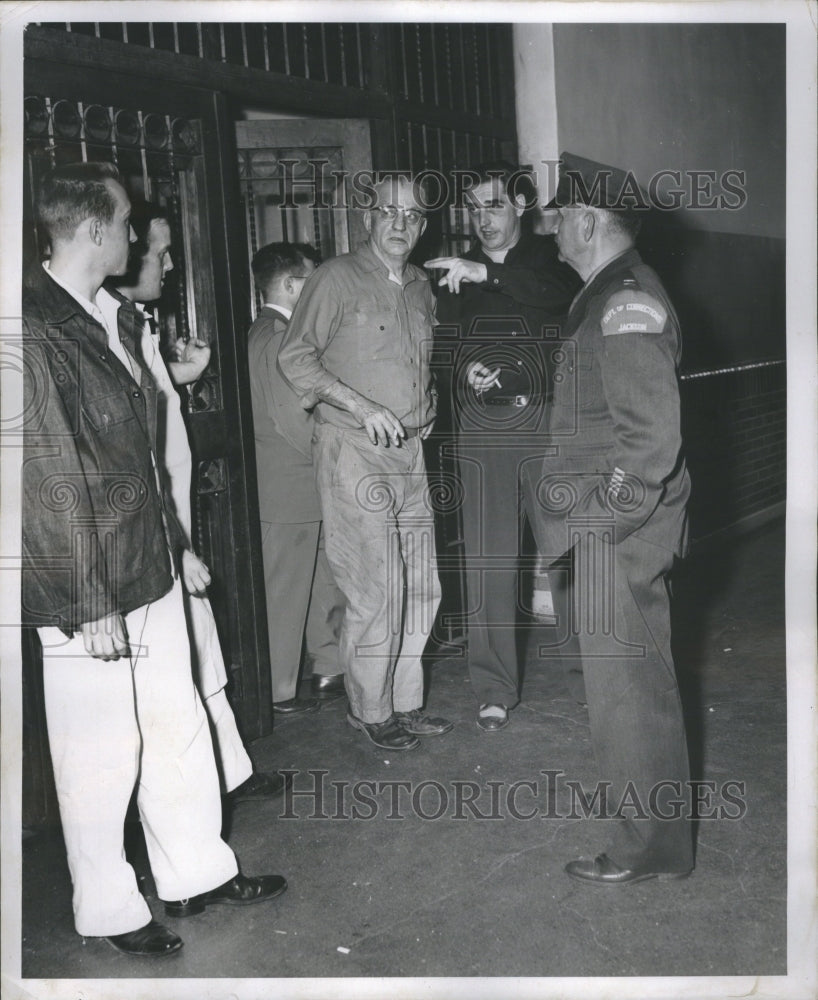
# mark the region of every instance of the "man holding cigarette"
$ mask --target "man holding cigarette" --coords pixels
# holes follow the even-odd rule
[[[462,510],[467,580],[470,677],[479,706],[477,725],[483,732],[492,733],[508,724],[508,711],[519,702],[519,665],[516,647],[521,510],[520,475],[527,461],[541,465],[544,447],[545,405],[549,387],[548,330],[554,331],[580,285],[574,273],[560,260],[552,237],[535,235],[527,224],[538,197],[529,173],[502,161],[476,168],[478,184],[465,193],[471,226],[479,243],[462,257],[435,258],[425,266],[446,270],[439,281],[438,324],[454,327],[458,337],[454,375],[458,433],[457,449],[464,494]]]

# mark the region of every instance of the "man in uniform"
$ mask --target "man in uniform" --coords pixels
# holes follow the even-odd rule
[[[443,269],[437,315],[441,328],[456,327],[458,342],[453,384],[458,428],[457,452],[463,485],[462,511],[468,603],[468,661],[471,684],[479,706],[477,724],[482,732],[493,733],[507,725],[510,711],[519,701],[520,671],[517,644],[519,597],[520,516],[525,507],[520,491],[521,472],[529,462],[541,463],[544,447],[545,412],[550,378],[548,357],[560,322],[580,284],[574,271],[558,259],[553,237],[533,234],[530,223],[537,197],[530,175],[505,161],[482,165],[475,172],[480,182],[465,194],[471,226],[478,243],[461,258],[437,258],[426,262],[427,267]]]
[[[134,956],[164,956],[179,951],[183,940],[154,919],[123,852],[124,820],[134,787],[156,888],[169,916],[188,916],[217,903],[254,903],[279,895],[287,886],[282,876],[247,877],[240,873],[234,854],[220,836],[222,817],[219,783],[206,715],[193,685],[188,644],[179,642],[184,571],[177,559],[182,540],[156,474],[155,383],[101,311],[97,294],[106,276],[124,273],[128,259],[130,202],[112,164],[92,163],[60,167],[42,181],[37,200],[38,219],[50,246],[51,260],[27,273],[23,297],[25,426],[23,485],[23,624],[37,626],[42,645],[45,709],[58,801],[72,882],[75,926],[81,935],[103,937],[118,950]]]
[[[370,239],[358,250],[324,263],[307,281],[279,353],[280,369],[299,394],[304,408],[316,407],[313,456],[326,536],[326,552],[334,577],[347,601],[339,646],[351,708],[346,720],[379,748],[398,751],[415,749],[419,737],[448,733],[453,724],[423,714],[423,675],[421,658],[441,597],[434,554],[434,524],[430,508],[421,439],[431,431],[435,410],[428,356],[432,334],[434,299],[426,274],[407,261],[425,226],[424,213],[411,180],[394,174],[374,187],[375,204],[363,216]]]
[[[253,278],[264,304],[247,336],[258,485],[274,711],[281,716],[318,710],[319,699],[344,692],[343,674],[338,671],[338,638],[343,611],[343,600],[328,565],[322,537],[321,516],[311,459],[313,420],[277,368],[277,354],[307,277],[315,270],[319,255],[310,244],[271,243],[261,248],[252,259]],[[297,687],[303,640],[312,664],[312,698],[297,697]]]
[[[606,885],[621,885],[649,878],[684,878],[693,868],[691,829],[684,811],[689,769],[681,702],[670,649],[670,622],[667,580],[675,557],[684,553],[689,480],[681,448],[678,370],[681,348],[678,319],[657,274],[644,264],[634,246],[641,219],[632,205],[643,197],[630,174],[564,153],[557,195],[556,241],[560,256],[578,271],[585,284],[569,310],[555,383],[550,431],[551,453],[545,458],[540,482],[532,482],[540,509],[534,525],[541,551],[554,559],[570,551],[574,562],[572,630],[578,635],[593,743],[606,798],[608,850],[592,859],[571,861],[565,871],[575,879]]]

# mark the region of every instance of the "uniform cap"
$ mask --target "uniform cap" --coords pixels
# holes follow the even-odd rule
[[[560,158],[559,180],[555,196],[546,207],[550,209],[572,205],[584,205],[616,211],[650,208],[650,203],[645,192],[640,186],[633,172],[585,158],[565,151]]]

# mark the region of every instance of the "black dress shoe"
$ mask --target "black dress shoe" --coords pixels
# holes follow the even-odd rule
[[[146,957],[160,957],[178,952],[184,946],[181,938],[169,929],[151,919],[148,924],[137,930],[116,935],[110,935],[105,938],[114,948],[123,953],[131,956]]]
[[[177,917],[184,917],[202,913],[208,905],[220,904],[235,905],[247,905],[271,899],[283,893],[287,887],[287,882],[282,876],[274,875],[251,877],[238,873],[235,877],[217,888],[190,898],[176,901],[164,901],[166,916]]]
[[[225,798],[232,804],[247,801],[269,798],[274,798],[282,794],[285,788],[291,781],[291,775],[286,778],[278,772],[272,774],[253,772],[249,778],[226,794]]]
[[[602,885],[627,885],[655,878],[659,880],[680,880],[689,876],[692,869],[678,872],[644,871],[622,868],[604,853],[591,860],[579,859],[565,865],[565,872],[576,880]]]
[[[312,695],[318,698],[326,698],[344,694],[345,688],[344,674],[324,675],[313,674],[311,680],[310,687]]]
[[[491,733],[498,731],[509,724],[508,708],[504,705],[490,704],[481,704],[479,710],[478,717],[476,721],[477,726],[484,732]]]
[[[319,702],[313,698],[304,698],[294,697],[294,698],[279,702],[273,702],[273,709],[275,714],[288,715],[315,712],[319,710],[320,706]]]
[[[394,715],[382,723],[368,724],[348,712],[346,717],[349,724],[365,734],[370,741],[378,748],[396,751],[408,751],[416,748],[421,744],[416,736],[409,733],[397,722]]]

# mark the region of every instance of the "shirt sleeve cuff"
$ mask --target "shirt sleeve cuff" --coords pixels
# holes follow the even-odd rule
[[[337,377],[325,372],[317,378],[312,387],[300,393],[300,404],[303,409],[308,410],[312,409],[321,401],[323,392],[331,386],[339,382]]]
[[[491,291],[498,291],[502,289],[502,269],[503,265],[499,265],[495,263],[489,263],[485,265],[487,273],[486,280],[482,286]]]

